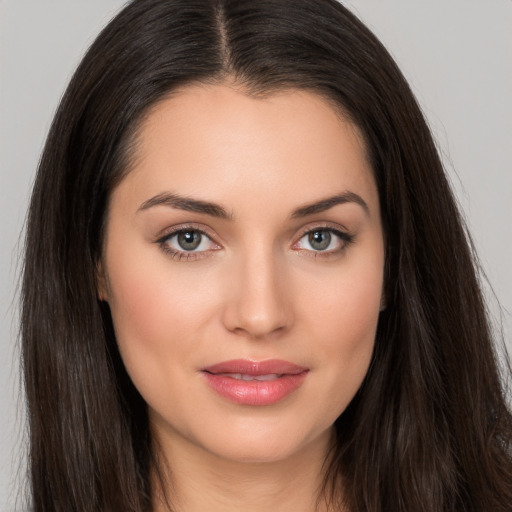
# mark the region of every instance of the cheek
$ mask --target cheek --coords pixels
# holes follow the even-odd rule
[[[142,342],[148,342],[173,339],[177,329],[200,319],[200,312],[209,307],[210,294],[205,293],[204,277],[200,273],[177,271],[171,257],[164,254],[159,246],[139,237],[135,237],[130,232],[123,234],[121,229],[116,230],[112,229],[113,233],[108,248],[106,259],[108,274],[109,301],[117,330],[128,336],[140,337]]]
[[[373,350],[378,319],[378,298],[373,301],[369,296],[352,294],[336,302],[336,306],[326,313],[331,317],[325,322],[325,343],[324,347],[327,358],[332,358],[335,362],[333,369],[337,378],[343,379],[344,385],[352,385],[352,380],[357,389],[367,371]]]
[[[375,263],[352,265],[341,268],[336,278],[325,281],[322,292],[308,297],[309,309],[309,320],[308,331],[312,339],[316,339],[314,350],[314,356],[323,372],[325,388],[330,390],[324,407],[332,409],[334,418],[341,414],[358,390],[368,370],[373,351],[378,321],[382,288],[382,260],[376,259]]]
[[[109,266],[109,302],[117,341],[122,358],[128,372],[140,392],[145,396],[145,390],[152,388],[167,388],[164,384],[174,375],[178,378],[180,369],[171,375],[169,365],[177,361],[185,363],[191,359],[198,342],[196,338],[202,326],[212,318],[214,306],[212,294],[199,281],[199,276],[192,273],[171,272],[169,261],[157,250],[138,250],[136,246],[132,247],[123,246],[123,251],[113,251],[108,256],[114,264]]]
[[[344,347],[348,350],[357,350],[359,346],[368,342],[368,337],[372,343],[379,315],[383,283],[383,262],[382,251],[378,246],[371,251],[361,251],[352,255],[333,269],[323,274],[317,273],[302,289],[301,295],[304,311],[309,311],[308,315],[319,331],[325,334],[325,340],[331,340],[334,345],[340,348]]]

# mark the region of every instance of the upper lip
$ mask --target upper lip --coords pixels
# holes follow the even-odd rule
[[[222,374],[226,373],[233,374],[243,374],[251,376],[257,376],[273,374],[282,375],[286,374],[293,375],[299,374],[309,369],[284,360],[272,359],[261,361],[256,361],[240,359],[221,362],[204,368],[201,370],[213,374]]]

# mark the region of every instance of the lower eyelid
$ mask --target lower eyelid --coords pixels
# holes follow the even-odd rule
[[[193,261],[201,258],[204,252],[196,252],[188,253],[184,251],[179,251],[172,249],[166,248],[162,248],[163,251],[170,256],[173,260],[178,261]]]
[[[173,259],[177,261],[190,261],[194,260],[199,259],[206,256],[209,250],[197,251],[188,251],[176,249],[170,246],[164,241],[158,244],[163,252],[168,255]]]

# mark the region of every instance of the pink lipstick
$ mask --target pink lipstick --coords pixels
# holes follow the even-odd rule
[[[223,362],[201,369],[208,385],[221,396],[237,404],[246,405],[270,405],[278,402],[300,387],[308,374],[308,369],[283,360],[277,360],[253,361],[240,359]]]

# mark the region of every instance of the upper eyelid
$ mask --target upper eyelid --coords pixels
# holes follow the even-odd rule
[[[350,230],[343,226],[337,223],[329,222],[321,222],[319,223],[313,223],[309,225],[302,228],[297,236],[297,240],[298,240],[308,233],[320,230],[323,230],[341,233],[344,234],[350,234]]]
[[[162,242],[171,237],[181,232],[187,231],[196,231],[208,237],[213,241],[215,237],[211,230],[203,225],[192,223],[186,223],[177,226],[173,226],[169,228],[166,228],[160,232],[158,234],[156,238],[158,242]]]
[[[300,242],[304,238],[311,233],[318,231],[327,231],[331,233],[336,237],[341,240],[342,243],[345,244],[352,242],[354,238],[354,236],[347,232],[332,228],[316,228],[318,229],[313,229],[305,232],[302,236],[298,237],[296,242],[294,242],[294,246]]]

